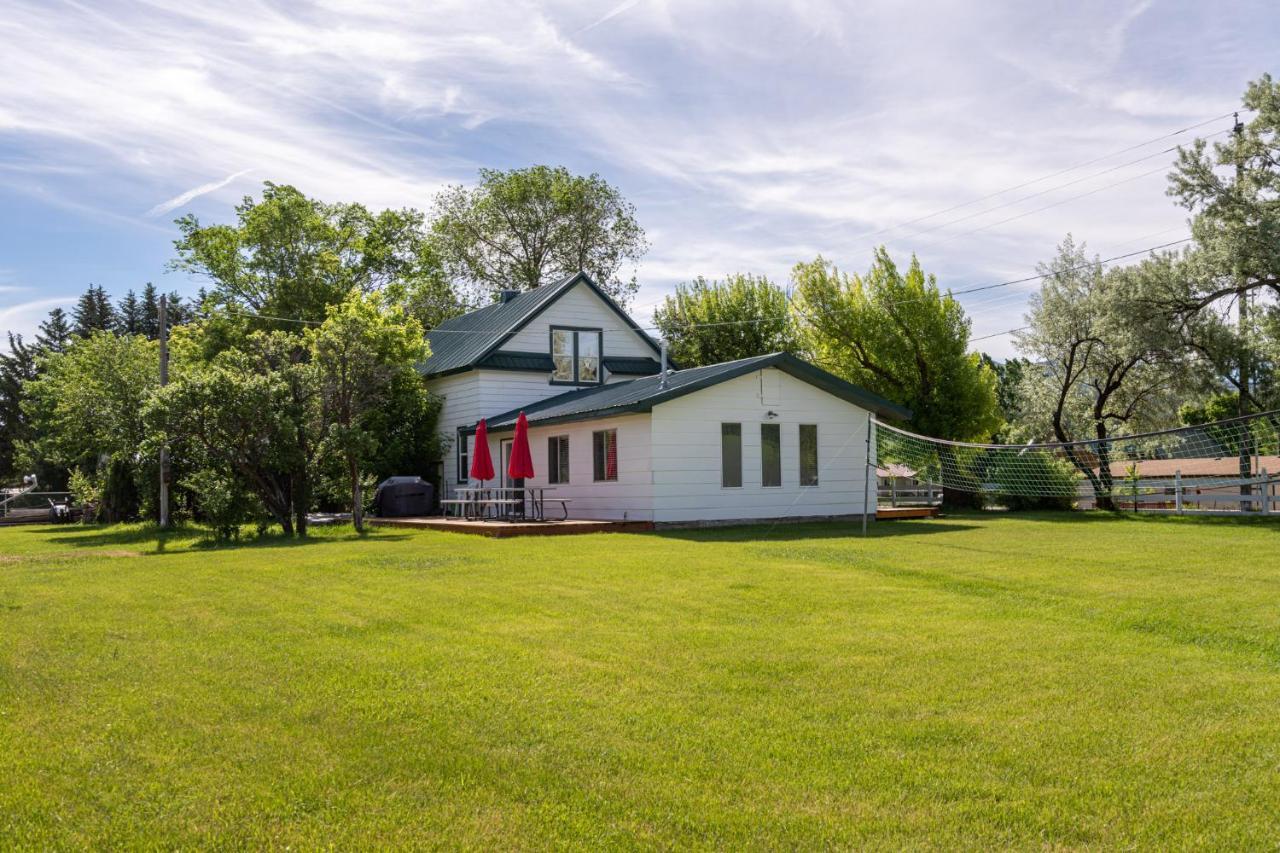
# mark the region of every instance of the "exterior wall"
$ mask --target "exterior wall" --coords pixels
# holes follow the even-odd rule
[[[444,398],[437,429],[450,441],[444,460],[444,497],[450,496],[457,485],[457,468],[458,462],[457,429],[465,427],[473,427],[481,418],[490,417],[572,390],[572,386],[552,385],[547,373],[503,370],[471,370],[466,372],[429,380],[427,384],[428,389]],[[619,381],[631,378],[607,376],[606,382]],[[535,455],[535,470],[539,467]]]
[[[868,412],[775,369],[769,368],[657,405],[651,414],[654,522],[734,520],[862,514],[866,485]],[[742,423],[742,487],[721,487],[721,422]],[[760,423],[778,423],[781,427],[782,486],[762,488]],[[818,486],[799,486],[799,424],[818,425]],[[767,411],[777,412],[778,418],[766,418]]]
[[[635,332],[586,285],[579,283],[564,294],[501,347],[499,351],[550,353],[549,329],[552,325],[597,328],[603,329],[603,346],[605,355],[617,356],[656,357],[656,351]]]
[[[526,486],[544,486],[551,490],[547,496],[571,499],[568,508],[570,518],[612,520],[653,520],[653,485],[650,467],[650,414],[636,414],[621,417],[543,427],[533,426],[529,430],[531,454],[537,476],[525,481]],[[593,481],[593,431],[617,429],[617,481],[599,482]],[[569,483],[549,485],[547,481],[548,467],[547,439],[552,436],[568,436],[570,464]],[[501,439],[513,437],[511,431],[490,435],[489,443],[496,469],[501,467],[499,448]],[[559,507],[548,507],[548,517],[559,518]]]
[[[865,502],[868,412],[775,369],[769,368],[663,403],[648,413],[559,425],[530,427],[530,443],[536,476],[526,484],[547,487],[547,437],[567,434],[570,448],[570,483],[551,486],[556,497],[568,498],[571,518],[668,522],[721,521],[862,514]],[[541,373],[477,370],[431,381],[430,388],[445,398],[439,427],[453,440],[458,427],[564,391],[564,386],[551,386]],[[743,486],[735,488],[721,487],[721,422],[741,422],[743,441]],[[592,432],[610,428],[618,429],[618,481],[596,483],[593,479]],[[760,423],[781,425],[782,487],[761,487]],[[818,425],[818,486],[799,487],[799,424]],[[444,463],[448,493],[456,488],[457,448],[452,445]],[[500,441],[511,432],[491,434],[489,443],[496,470],[501,468]],[[766,418],[767,411],[779,413],[777,419]]]

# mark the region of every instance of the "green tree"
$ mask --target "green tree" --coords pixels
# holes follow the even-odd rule
[[[1217,367],[1220,378],[1235,391],[1240,415],[1263,408],[1275,386],[1273,373],[1263,363],[1268,322],[1251,303],[1261,294],[1280,297],[1280,85],[1267,74],[1248,85],[1242,101],[1245,108],[1256,112],[1252,120],[1238,124],[1229,139],[1211,147],[1202,139],[1179,151],[1179,158],[1169,178],[1168,194],[1192,213],[1191,226],[1194,248],[1183,268],[1190,289],[1179,288],[1170,302],[1180,315],[1208,314],[1219,321],[1236,311],[1234,328],[1218,321],[1215,333],[1196,341],[1200,350]]]
[[[1010,443],[1022,416],[1022,389],[1023,377],[1033,367],[1031,362],[1024,358],[1012,357],[1000,361],[985,353],[981,357],[983,364],[995,374],[997,381],[996,393],[998,406],[1005,423],[991,438],[997,443]]]
[[[625,264],[638,262],[648,248],[643,230],[636,220],[634,207],[612,186],[597,174],[577,177],[562,167],[536,166],[508,171],[481,169],[478,187],[452,186],[436,195],[432,230],[449,274],[487,296],[507,288],[532,289],[584,270],[619,303],[627,305],[639,287],[634,274],[625,279],[619,272]]]
[[[1031,297],[1027,330],[1016,334],[1017,347],[1039,367],[1023,373],[1023,422],[1034,438],[1049,436],[1059,442],[1093,441],[1087,448],[1068,449],[1068,459],[1092,484],[1099,508],[1111,508],[1114,479],[1111,467],[1111,440],[1126,433],[1163,427],[1171,423],[1194,375],[1178,327],[1153,306],[1179,275],[1177,259],[1169,255],[1154,256],[1134,266],[1106,270],[1068,235],[1054,259],[1037,267],[1044,278],[1039,292]]]
[[[370,420],[391,398],[397,381],[420,381],[413,365],[429,356],[421,325],[397,307],[383,308],[380,297],[352,292],[344,303],[330,307],[327,318],[319,328],[306,331],[320,384],[326,448],[343,458],[351,487],[353,522],[358,532],[363,530],[363,509],[362,478],[377,447],[378,434],[371,428]]]
[[[298,330],[297,321],[323,321],[328,306],[339,304],[353,288],[364,294],[390,287],[406,287],[406,283],[429,275],[436,259],[430,248],[422,214],[412,209],[371,212],[360,204],[330,204],[308,198],[293,187],[266,183],[260,201],[247,196],[237,208],[235,225],[202,225],[193,214],[176,220],[182,235],[175,243],[178,255],[173,268],[207,277],[212,285],[207,297],[211,305],[263,317],[251,319],[245,328]]]
[[[111,522],[136,514],[139,479],[147,469],[136,455],[146,436],[141,413],[149,394],[158,386],[158,346],[141,336],[124,336],[97,330],[87,337],[76,338],[64,353],[52,353],[43,359],[37,376],[24,384],[23,409],[30,421],[32,455],[70,469],[79,468],[87,474],[106,477],[105,493],[125,498],[104,507],[104,517]]]
[[[690,283],[678,285],[674,295],[667,297],[654,315],[656,325],[669,345],[672,358],[683,367],[693,367],[781,351],[794,352],[798,347],[798,336],[786,293],[766,277],[747,274],[736,274],[713,282],[699,276]]]
[[[957,299],[939,290],[934,276],[926,275],[915,257],[903,275],[883,247],[876,250],[871,268],[865,276],[845,274],[821,258],[797,265],[793,271],[794,301],[806,347],[819,363],[852,382],[913,410],[912,428],[925,435],[960,441],[984,440],[1001,425],[996,396],[996,375],[967,349],[971,325]],[[962,470],[967,462],[944,446],[939,455],[945,484],[973,478]],[[950,505],[974,505],[979,496],[949,487],[944,494]]]
[[[29,422],[21,404],[25,398],[24,385],[35,378],[37,371],[37,348],[25,343],[22,336],[8,332],[8,352],[0,354],[0,482],[6,483],[16,477],[15,465],[18,448],[22,442],[29,440],[30,434]]]
[[[81,337],[88,337],[99,331],[114,331],[118,323],[118,317],[104,288],[91,284],[78,300],[72,312],[74,334]]]
[[[256,332],[247,336],[243,348],[227,348],[208,360],[201,358],[198,329],[189,328],[174,341],[180,363],[175,381],[151,395],[142,414],[149,430],[145,452],[153,457],[163,443],[170,445],[176,466],[192,472],[185,480],[202,489],[221,482],[233,492],[242,486],[252,492],[286,535],[305,535],[310,498],[310,467],[314,461],[319,423],[318,388],[314,367],[300,358],[297,337],[280,332]],[[199,493],[196,500],[208,502],[210,495]],[[218,516],[226,516],[219,500]],[[195,478],[200,470],[213,473]]]
[[[118,325],[119,331],[123,334],[130,335],[145,334],[143,305],[131,288],[117,306]]]
[[[36,344],[40,349],[55,352],[63,352],[69,343],[72,333],[66,312],[58,306],[50,311],[46,320],[39,325],[36,337]]]

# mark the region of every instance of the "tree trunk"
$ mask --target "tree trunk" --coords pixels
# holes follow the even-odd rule
[[[292,509],[298,537],[306,537],[308,528],[307,516],[309,509],[311,496],[310,481],[307,473],[303,472],[291,478],[293,482],[292,489]]]
[[[353,511],[353,524],[358,534],[363,532],[362,486],[358,464],[354,456],[348,456],[349,473],[351,480]]]
[[[1111,464],[1109,441],[1104,440],[1097,443],[1097,452],[1099,464],[1097,480],[1093,483],[1095,491],[1095,503],[1097,509],[1112,511],[1117,510],[1113,497],[1114,479],[1110,468]],[[1105,428],[1099,427],[1099,433],[1105,436]]]

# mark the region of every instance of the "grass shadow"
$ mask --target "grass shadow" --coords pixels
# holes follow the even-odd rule
[[[335,531],[331,527],[320,533],[313,533],[304,538],[288,537],[281,533],[269,533],[225,541],[213,539],[204,529],[193,527],[179,527],[163,532],[155,525],[83,526],[78,525],[54,528],[43,526],[26,531],[44,536],[47,540],[73,548],[92,548],[154,545],[154,549],[144,553],[151,555],[187,551],[210,552],[247,549],[297,548],[364,540],[379,541],[396,541],[410,538],[411,533],[393,533],[380,531],[374,536],[357,534],[352,530]]]
[[[788,541],[845,538],[862,538],[861,521],[847,522],[815,522],[742,525],[696,528],[664,529],[648,535],[693,542],[743,542]],[[890,537],[927,535],[958,532],[976,529],[979,525],[951,519],[903,519],[889,522],[881,521],[868,525],[867,539],[881,539]]]

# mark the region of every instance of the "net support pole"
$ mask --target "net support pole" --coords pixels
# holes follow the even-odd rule
[[[876,473],[871,456],[871,438],[873,423],[873,415],[869,411],[867,421],[866,448],[866,464],[864,476],[864,500],[862,524],[862,536],[866,536],[868,532],[868,517],[870,510],[870,488],[873,475]]]

